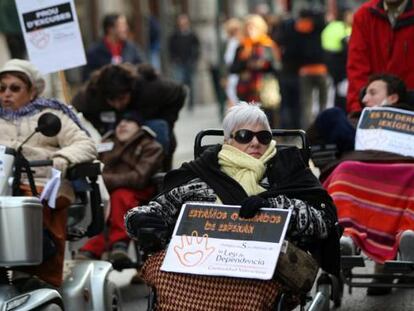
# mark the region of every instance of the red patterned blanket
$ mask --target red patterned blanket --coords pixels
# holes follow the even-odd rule
[[[358,246],[370,257],[376,261],[381,263],[395,258],[398,250],[398,243],[401,232],[407,229],[414,229],[414,163],[386,164],[366,163],[355,161],[348,161],[340,163],[323,183],[325,188],[333,198],[338,210],[339,223],[345,228],[344,234],[351,236]]]

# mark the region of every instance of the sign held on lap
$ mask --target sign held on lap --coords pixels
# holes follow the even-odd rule
[[[274,273],[289,222],[291,210],[262,208],[260,213],[251,219],[243,219],[238,216],[240,206],[222,205],[207,203],[188,203],[183,205],[174,230],[161,270],[164,271],[204,275],[238,277],[268,280],[272,278]]]

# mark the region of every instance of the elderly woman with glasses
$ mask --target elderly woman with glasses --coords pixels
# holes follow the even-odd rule
[[[146,240],[155,241],[144,236],[145,229],[155,229],[159,232],[167,232],[170,237],[182,205],[187,202],[201,201],[234,205],[241,205],[239,216],[245,218],[254,217],[262,207],[293,209],[287,234],[287,239],[316,256],[323,269],[338,275],[339,261],[338,235],[335,229],[337,219],[335,208],[330,197],[322,187],[304,162],[297,148],[277,150],[266,115],[259,106],[243,102],[230,108],[223,121],[224,143],[207,149],[200,157],[188,163],[184,163],[180,169],[168,173],[164,181],[165,190],[147,205],[138,207],[129,211],[125,218],[128,233],[144,245]],[[207,285],[195,288],[189,285],[187,296],[180,288],[187,283],[184,278],[176,288],[171,288],[172,294],[180,295],[180,299],[188,299],[188,303],[196,303],[192,299],[206,290],[211,298],[207,309],[218,310],[223,302],[218,298],[223,296],[219,288]],[[218,281],[222,284],[230,283],[232,278],[203,276],[205,282],[213,284]],[[240,301],[229,299],[226,303],[226,310],[240,310]],[[239,293],[249,295],[254,291],[243,292],[241,284]],[[163,302],[159,296],[158,304],[161,311]],[[151,246],[161,249],[166,245],[161,244]],[[276,284],[275,280],[261,281]],[[177,310],[168,306],[164,305],[167,310]],[[242,310],[257,310],[252,307]],[[150,285],[155,280],[149,279]],[[273,298],[267,298],[271,303]]]
[[[60,170],[63,178],[67,168],[74,164],[93,161],[97,154],[95,144],[82,127],[74,112],[67,106],[59,101],[40,97],[45,87],[45,81],[35,66],[26,60],[12,59],[4,64],[0,71],[0,144],[17,150],[25,140],[35,131],[39,117],[47,112],[55,114],[61,120],[61,131],[54,137],[47,137],[37,133],[27,141],[22,148],[23,155],[30,161],[37,160],[52,160],[54,168]],[[43,208],[44,242],[49,246],[44,248],[43,261],[40,265],[27,267],[19,269],[36,276],[44,281],[55,286],[60,286],[62,282],[63,265],[67,218],[66,209],[74,199],[74,192],[69,181],[62,179],[55,204],[48,201],[47,205],[55,208]],[[39,192],[50,177],[51,170],[48,166],[40,168],[35,168],[35,182]],[[21,191],[23,195],[32,195],[26,178],[22,178]]]

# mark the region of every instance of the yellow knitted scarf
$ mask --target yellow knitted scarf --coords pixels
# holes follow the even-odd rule
[[[276,142],[272,140],[269,146],[261,158],[257,159],[238,149],[228,144],[224,144],[218,155],[219,163],[222,171],[234,179],[239,183],[249,196],[258,194],[266,190],[258,184],[263,178],[266,168],[266,164],[276,153]]]

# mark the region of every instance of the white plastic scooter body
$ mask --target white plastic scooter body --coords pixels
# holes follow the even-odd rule
[[[118,298],[120,297],[118,289],[107,285],[109,284],[108,276],[112,269],[112,264],[106,261],[88,260],[65,260],[63,284],[58,290],[43,288],[30,291],[26,293],[19,293],[13,285],[4,284],[0,284],[0,311],[15,310],[23,311],[35,309],[39,307],[46,306],[53,303],[66,311],[101,311],[112,310],[108,304],[108,293],[116,292]],[[11,197],[12,193],[13,171],[15,156],[7,147],[0,145],[0,197]],[[8,262],[3,265],[4,267],[17,266],[25,265],[12,260],[7,257]],[[11,241],[13,236],[13,230],[21,230],[21,227],[16,226],[7,232]],[[19,210],[18,206],[8,206],[11,201],[7,200],[8,204],[4,204],[8,209],[8,214],[11,207],[15,207]],[[18,245],[14,244],[13,249]],[[120,310],[120,304],[117,309]]]
[[[106,310],[105,301],[106,301],[105,292],[105,288],[109,273],[112,271],[112,264],[106,261],[92,260],[66,260],[64,270],[64,281],[61,287],[60,292],[63,298],[65,310],[72,311],[97,311]]]
[[[41,214],[41,203],[38,198],[30,197],[12,197],[13,168],[15,156],[7,152],[7,148],[0,145],[0,201],[1,217],[2,235],[0,255],[2,266],[23,266],[35,261],[34,256],[30,255],[34,252],[34,248],[41,250],[42,245],[34,242],[33,240],[27,241],[27,236],[30,236],[37,240],[41,239],[37,233],[35,221],[39,217],[34,217],[35,210],[39,210]],[[63,307],[63,302],[60,293],[56,290],[48,288],[37,289],[22,293],[17,291],[13,285],[7,284],[0,284],[0,311],[13,310],[25,311],[30,310],[53,303],[59,306]],[[29,228],[23,228],[19,221],[28,222],[29,217],[31,220]],[[41,215],[39,227],[41,227]],[[26,240],[22,243],[21,239]],[[20,230],[17,232],[13,230]]]
[[[13,155],[5,153],[4,150],[4,146],[0,146],[0,156],[1,154],[0,161],[0,196],[11,196],[12,194],[13,170],[13,166],[15,157]]]
[[[34,290],[24,293],[18,294],[13,286],[7,285],[2,285],[0,288],[0,311],[13,310],[26,311],[35,309],[53,303],[60,306],[63,306],[62,298],[58,291],[51,289],[40,289]]]

